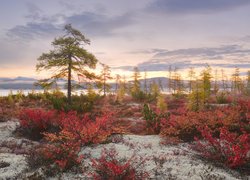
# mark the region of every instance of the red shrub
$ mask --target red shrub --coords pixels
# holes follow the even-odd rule
[[[159,134],[161,129],[162,123],[166,123],[164,122],[168,121],[169,115],[169,113],[162,113],[160,110],[156,109],[154,110],[150,108],[149,104],[144,104],[143,111],[142,111],[144,118],[146,122],[146,129],[149,134]]]
[[[58,126],[56,118],[56,114],[55,111],[51,110],[45,111],[47,110],[39,109],[24,109],[20,112],[19,117],[19,119],[21,127],[23,130],[24,134],[26,134],[30,136],[30,137],[34,139],[38,139],[42,137],[41,133],[48,131],[49,129],[53,127]]]
[[[199,134],[198,128],[206,126],[206,125],[214,130],[224,126],[236,128],[237,131],[239,129],[241,125],[240,120],[240,114],[237,107],[232,107],[234,108],[228,107],[230,108],[225,108],[217,109],[213,111],[190,112],[189,112],[179,115],[175,115],[171,114],[169,120],[167,121],[162,121],[161,124],[161,130],[160,134],[163,136],[174,137],[178,138],[184,141],[191,141],[193,140],[195,136],[199,136],[200,132]],[[219,131],[218,129],[217,132]]]
[[[126,160],[125,159],[119,160],[117,158],[118,153],[117,152],[114,148],[109,149],[111,150],[103,149],[100,159],[92,159],[92,166],[94,169],[95,173],[93,173],[93,175],[94,179],[99,180],[105,179],[112,180],[120,179],[121,180],[133,180],[137,179],[142,180],[140,179],[145,179],[149,176],[148,175],[147,173],[142,171],[138,171],[138,168],[143,165],[145,161],[143,160],[139,160],[142,162],[137,162],[137,157],[136,159],[133,155],[130,159]]]
[[[54,117],[55,113],[54,111],[46,111],[42,109],[25,109],[21,111],[19,116],[20,120],[20,125],[25,128],[37,128],[43,130],[47,128],[51,123],[52,118]]]
[[[238,101],[239,108],[240,106],[241,117],[242,121],[244,121],[248,122],[249,125],[250,123],[250,99],[245,100],[241,99]]]
[[[87,115],[80,119],[76,112],[72,112],[66,113],[62,112],[60,116],[60,120],[61,128],[62,129],[61,133],[67,134],[71,136],[76,140],[80,141],[81,145],[92,144],[100,143],[106,140],[108,136],[109,136],[113,133],[115,133],[113,129],[112,124],[114,121],[111,116],[111,114],[107,114],[102,116],[103,117],[96,117],[95,121],[92,119]]]
[[[60,116],[60,125],[62,130],[58,134],[48,133],[44,134],[46,139],[49,143],[45,147],[41,153],[45,160],[49,162],[54,163],[62,170],[66,170],[76,165],[80,165],[81,158],[78,155],[80,151],[81,146],[92,144],[101,143],[105,141],[114,131],[112,127],[112,121],[111,115],[106,115],[99,117],[94,120],[90,119],[86,114],[83,118],[79,118],[76,112],[63,113],[63,111]]]
[[[241,134],[243,135],[238,135],[230,132],[225,128],[224,127],[220,129],[220,135],[218,139],[217,139],[212,136],[212,130],[207,127],[200,129],[200,131],[203,137],[205,141],[206,142],[196,139],[196,145],[193,147],[197,150],[206,158],[211,159],[225,163],[228,167],[235,168],[243,166],[250,162],[250,155],[249,157],[250,149],[250,138],[249,134],[243,133]]]

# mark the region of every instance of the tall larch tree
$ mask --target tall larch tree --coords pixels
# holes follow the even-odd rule
[[[240,71],[238,67],[236,67],[233,74],[232,75],[231,80],[232,78],[231,88],[234,94],[235,93],[239,93],[241,90],[242,80],[240,76]]]
[[[188,76],[189,80],[188,84],[189,88],[189,92],[191,92],[194,87],[193,88],[195,81],[194,83],[195,79],[195,76],[196,74],[193,67],[190,67],[189,71],[188,72]]]
[[[99,79],[100,79],[98,83],[98,87],[99,87],[102,92],[103,90],[103,95],[106,96],[106,94],[109,90],[110,92],[111,85],[108,83],[108,79],[109,80],[113,79],[111,75],[111,71],[109,66],[101,63],[102,68],[101,73]]]
[[[137,98],[139,97],[141,93],[141,90],[140,86],[141,88],[140,80],[139,80],[141,77],[140,72],[137,66],[136,68],[135,66],[133,76],[132,75],[133,80],[130,89],[132,97]]]
[[[210,96],[211,92],[211,81],[212,77],[211,72],[211,68],[212,67],[208,66],[201,72],[201,82],[202,82],[201,84],[203,96],[203,100],[205,104],[206,102]]]
[[[84,77],[88,79],[92,79],[95,78],[95,74],[88,71],[87,68],[94,69],[96,66],[97,61],[98,61],[94,55],[88,52],[83,47],[90,44],[90,40],[86,38],[79,30],[75,29],[68,23],[64,28],[66,33],[64,35],[57,38],[51,43],[54,49],[47,53],[43,53],[38,59],[38,63],[36,67],[37,71],[46,70],[53,71],[52,76],[48,79],[42,81],[45,82],[54,82],[60,78],[67,78],[67,91],[68,103],[71,104],[71,96],[72,86],[73,74],[75,73]]]

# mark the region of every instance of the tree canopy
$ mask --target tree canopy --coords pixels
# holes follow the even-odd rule
[[[84,45],[90,45],[90,40],[85,37],[79,30],[75,29],[69,24],[65,25],[64,29],[66,33],[64,35],[57,38],[52,42],[53,50],[51,50],[47,53],[43,53],[38,59],[38,63],[36,66],[37,71],[46,70],[52,70],[52,75],[49,79],[43,80],[40,82],[50,84],[61,78],[67,78],[68,82],[67,84],[68,96],[68,102],[71,103],[71,98],[72,84],[73,74],[79,76],[89,79],[92,79],[96,77],[94,73],[89,72],[89,69],[94,69],[98,61],[95,56],[83,48]]]

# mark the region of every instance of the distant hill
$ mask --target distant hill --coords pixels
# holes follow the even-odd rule
[[[22,90],[29,89],[41,89],[38,87],[34,86],[34,83],[37,82],[37,79],[28,77],[23,77],[19,76],[21,77],[11,78],[1,78],[0,76],[0,89],[24,89]],[[148,87],[150,83],[154,82],[158,83],[160,82],[164,88],[165,87],[167,86],[168,78],[162,77],[158,77],[156,78],[148,78],[147,81]],[[61,78],[58,82],[59,86],[62,88],[63,88],[66,81],[62,79]],[[140,80],[142,87],[143,87],[144,82],[143,78],[142,80]],[[115,83],[111,83],[112,88],[115,88]]]
[[[35,82],[37,80],[34,78],[24,77],[18,76],[20,77],[12,78],[1,78],[0,76],[0,83],[3,82],[10,82],[21,81],[25,81],[23,82],[27,81],[31,81]]]
[[[35,78],[23,77],[19,76],[21,77],[11,78],[0,78],[0,89],[39,89],[39,88],[34,86],[33,84],[37,81]]]

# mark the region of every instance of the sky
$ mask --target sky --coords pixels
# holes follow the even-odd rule
[[[47,52],[52,48],[51,43],[55,38],[64,35],[63,27],[68,24],[81,31],[85,36],[91,40],[91,45],[83,47],[96,56],[100,62],[107,64],[112,68],[113,74],[129,75],[135,66],[139,67],[140,71],[147,71],[150,76],[166,76],[169,66],[175,67],[184,74],[192,66],[198,71],[208,65],[219,70],[223,68],[229,75],[235,67],[239,67],[243,74],[250,69],[250,0],[137,0],[55,0],[0,0],[0,77],[13,77],[20,76],[41,78],[48,74],[42,73],[38,74],[35,70],[37,59],[43,52]]]

